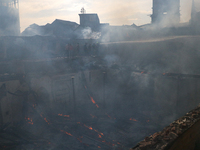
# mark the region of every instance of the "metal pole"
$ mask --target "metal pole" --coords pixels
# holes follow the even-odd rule
[[[74,80],[74,76],[70,77],[72,78],[72,82],[73,94],[73,100],[74,110],[74,114],[76,111],[76,102],[75,93]]]

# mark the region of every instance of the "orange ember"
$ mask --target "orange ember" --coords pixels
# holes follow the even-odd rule
[[[92,97],[91,96],[91,100],[95,105],[96,103]]]
[[[94,100],[93,97],[90,96],[91,100],[93,104],[96,104],[96,107],[99,108],[99,107]]]
[[[93,128],[91,127],[89,127],[84,124],[85,127],[91,130],[93,130]]]
[[[107,116],[111,119],[113,118],[106,113]]]
[[[46,118],[45,119],[44,117],[45,122],[49,123],[48,122]]]
[[[92,115],[92,118],[98,118],[94,115],[90,114],[91,117]]]
[[[41,112],[40,117],[41,115],[42,119],[43,117],[46,123],[47,121],[48,125],[49,123],[46,118],[44,118],[42,114]]]
[[[145,72],[143,71],[140,73],[143,74]]]
[[[33,125],[33,122],[31,118],[26,118],[25,116],[26,122],[27,120],[29,124]]]
[[[99,145],[98,148],[101,148]]]
[[[82,140],[78,138],[77,139],[81,144],[82,142]]]
[[[99,138],[101,138],[103,137],[99,134],[98,133]]]
[[[134,121],[138,122],[137,121],[137,120],[133,118],[128,119]]]
[[[68,115],[58,114],[58,116],[70,117],[70,115]]]
[[[27,122],[32,125],[33,125],[33,122]]]
[[[166,73],[163,73],[164,76]]]
[[[62,132],[70,136],[71,136],[73,135],[63,130],[59,130]]]

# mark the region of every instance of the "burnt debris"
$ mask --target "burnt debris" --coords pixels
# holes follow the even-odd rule
[[[197,150],[195,149],[197,148],[199,143],[198,139],[198,135],[200,131],[197,129],[200,121],[200,107],[198,106],[197,108],[189,112],[184,116],[170,124],[169,126],[164,128],[162,131],[154,133],[154,134],[150,136],[145,138],[144,140],[140,142],[133,148],[130,150],[176,150],[180,149],[182,150],[193,149]]]

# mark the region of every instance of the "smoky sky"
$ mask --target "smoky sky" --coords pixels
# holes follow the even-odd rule
[[[110,25],[130,25],[134,23],[137,25],[140,25],[148,23],[151,21],[150,16],[152,13],[152,0],[107,0],[108,1],[102,0],[69,0],[65,1],[61,0],[53,1],[55,0],[34,0],[36,1],[28,0],[21,0],[19,3],[20,7],[20,11],[21,31],[22,31],[31,24],[35,23],[39,25],[44,25],[52,22],[56,19],[61,19],[65,20],[72,21],[79,23],[79,18],[78,14],[79,14],[82,7],[86,8],[86,13],[98,13],[101,23],[110,23]],[[192,0],[181,0],[181,22],[186,22],[190,19]],[[197,10],[199,7],[200,0],[194,0],[197,4]]]

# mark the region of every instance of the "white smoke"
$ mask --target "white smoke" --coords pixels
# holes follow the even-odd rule
[[[101,32],[93,32],[91,28],[89,27],[84,28],[81,32],[84,40],[85,39],[99,39],[101,36]]]

